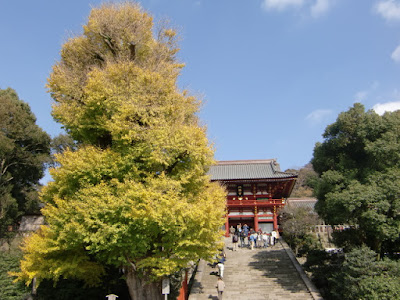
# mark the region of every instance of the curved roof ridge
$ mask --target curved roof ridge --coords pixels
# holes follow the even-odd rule
[[[266,160],[246,160],[224,161],[220,161],[215,165],[211,166],[208,174],[211,175],[211,180],[233,180],[272,179],[280,179],[296,177],[298,175],[290,173],[282,172],[279,165],[275,159],[268,159]]]
[[[252,159],[234,160],[217,160],[217,165],[231,165],[258,164],[264,164],[277,163],[276,160],[276,158],[271,158],[269,159]]]
[[[268,159],[242,160],[229,160],[217,161],[217,165],[226,165],[245,164],[259,164],[272,163],[278,161],[274,158],[272,159]]]

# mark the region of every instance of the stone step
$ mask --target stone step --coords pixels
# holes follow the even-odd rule
[[[258,248],[251,250],[247,248],[240,248],[236,251],[229,250],[232,246],[228,237],[225,241],[225,250],[227,258],[225,263],[224,276],[225,289],[223,298],[229,300],[290,300],[294,299],[303,300],[314,299],[306,286],[285,250],[282,244],[278,243],[274,247],[264,248]],[[218,299],[217,294],[216,285],[218,277],[218,268],[213,268],[212,265],[202,261],[199,266],[198,270],[189,300]]]

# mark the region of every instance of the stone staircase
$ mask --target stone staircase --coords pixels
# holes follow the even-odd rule
[[[293,258],[291,252],[289,254],[286,243],[279,243],[274,246],[266,249],[262,248],[258,248],[251,250],[247,248],[240,248],[236,251],[232,251],[230,238],[225,238],[225,250],[227,258],[225,263],[224,280],[226,286],[223,296],[224,300],[260,300],[264,299],[285,300],[305,300],[322,299],[314,287],[311,287],[304,282],[309,279],[303,279],[305,274],[300,273],[301,269],[292,262]],[[194,283],[188,300],[218,299],[217,295],[216,284],[218,276],[218,268],[211,265],[204,261],[200,261]]]

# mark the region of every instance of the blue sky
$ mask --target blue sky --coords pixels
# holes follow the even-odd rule
[[[179,82],[180,86],[202,96],[204,103],[200,116],[216,149],[216,159],[223,160],[277,158],[283,170],[304,165],[310,161],[315,143],[322,140],[321,136],[326,126],[334,121],[339,113],[346,110],[356,102],[361,102],[368,108],[381,112],[400,108],[400,0],[152,0],[138,1],[157,19],[168,18],[179,31],[182,38],[179,57],[186,65]],[[54,122],[50,114],[52,100],[44,87],[52,66],[58,59],[62,44],[70,35],[79,34],[92,6],[100,5],[101,1],[72,0],[66,1],[0,0],[0,88],[13,87],[22,99],[30,104],[40,126],[53,136],[61,132],[60,125]]]

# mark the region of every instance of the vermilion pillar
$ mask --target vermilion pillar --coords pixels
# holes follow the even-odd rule
[[[257,207],[255,207],[254,212],[254,228],[255,226],[254,230],[257,232],[259,228],[258,227],[258,220]]]
[[[273,220],[273,228],[274,230],[278,230],[277,221],[277,220],[276,205],[275,207],[274,205]]]

